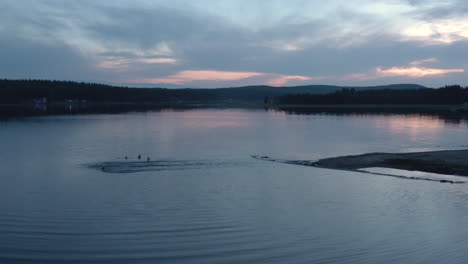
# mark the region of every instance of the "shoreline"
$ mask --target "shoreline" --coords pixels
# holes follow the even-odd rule
[[[409,179],[435,181],[445,183],[465,183],[463,182],[455,182],[451,180],[437,180],[429,178],[423,178],[409,177],[383,173],[376,173],[363,170],[369,168],[384,168],[411,171],[416,171],[446,175],[468,177],[468,148],[461,150],[450,150],[421,152],[399,153],[370,153],[358,155],[342,156],[322,159],[314,161],[312,160],[286,160],[274,159],[267,156],[251,156],[255,159],[289,164],[315,167],[319,168],[350,171]]]
[[[287,108],[304,109],[348,109],[371,110],[391,109],[400,110],[422,110],[445,111],[467,111],[468,108],[463,105],[455,104],[396,104],[273,104],[268,106],[275,109]]]
[[[333,169],[338,169],[357,170],[362,168],[375,167],[379,167],[415,171],[462,176],[468,177],[468,149],[463,150],[453,150],[433,151],[423,152],[401,153],[371,153],[359,155],[345,156],[322,159],[315,162],[314,166]]]
[[[71,103],[59,101],[50,102],[42,105],[52,106],[85,105],[91,106],[102,105],[147,105],[168,106],[187,105],[185,106],[198,105],[205,105],[209,106],[214,105],[224,105],[228,106],[232,105],[237,106],[249,106],[275,108],[336,108],[378,109],[382,108],[386,109],[390,108],[399,109],[423,109],[446,110],[457,108],[457,109],[468,108],[458,104],[267,104],[249,101],[236,101],[232,102],[224,101],[194,101],[172,102],[171,101],[165,102],[153,102],[149,101],[135,102],[120,102],[104,101],[100,102],[94,101],[88,101],[85,103],[77,103],[73,102]],[[32,107],[36,104],[29,102],[23,103],[0,103],[0,107]]]
[[[34,105],[29,103],[25,104],[0,104],[0,120],[37,116],[92,114],[117,114],[133,112],[140,112],[163,111],[167,109],[183,110],[202,109],[239,109],[260,110],[270,112],[280,112],[289,115],[379,115],[408,115],[429,116],[434,117],[449,123],[457,124],[468,121],[468,110],[461,109],[459,105],[276,105],[249,103],[231,102],[188,102],[163,104],[159,103],[113,102],[89,102],[82,104],[70,104],[62,102]]]

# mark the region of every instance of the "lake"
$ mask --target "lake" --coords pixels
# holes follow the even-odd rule
[[[401,152],[468,148],[468,124],[466,120],[453,120],[430,114],[385,113],[381,114],[357,113],[352,114],[251,109],[213,109],[164,109],[156,111],[112,114],[58,115],[16,118],[0,121],[0,263],[465,263],[468,258],[468,184],[445,184],[271,162],[253,159],[250,155],[267,155],[274,158],[313,160],[330,157],[371,152]],[[136,160],[139,154],[143,159],[162,160],[172,164],[158,170],[133,173],[109,173],[87,166],[97,162]]]

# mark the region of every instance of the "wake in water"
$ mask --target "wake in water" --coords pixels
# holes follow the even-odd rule
[[[113,161],[97,163],[86,165],[90,168],[97,169],[109,173],[131,173],[149,171],[156,171],[181,170],[202,169],[222,167],[227,167],[242,166],[247,164],[245,162],[237,161],[204,160],[155,160],[153,161]]]
[[[248,165],[248,161],[216,160],[156,160],[152,161],[113,161],[90,164],[87,167],[100,170],[107,173],[132,173],[150,171],[187,170],[244,166]],[[466,183],[462,181],[456,176],[415,171],[391,169],[382,167],[349,169],[347,168],[335,168],[324,166],[320,160],[297,160],[277,159],[267,156],[253,155],[250,157],[259,160],[287,164],[339,170],[358,172],[382,176],[386,176],[411,180],[419,180],[455,184]]]
[[[357,172],[376,175],[383,176],[393,177],[402,179],[430,181],[435,182],[457,184],[465,183],[467,182],[458,180],[456,176],[440,174],[432,173],[427,173],[416,171],[411,171],[401,170],[386,168],[368,168],[350,169],[346,169],[330,168],[322,165],[320,161],[308,160],[293,160],[277,159],[267,156],[256,155],[252,155],[251,157],[258,160],[268,161],[272,162],[289,164],[296,165],[309,166],[328,169],[333,169],[349,171]],[[418,176],[410,176],[413,174]]]
[[[251,157],[258,160],[269,161],[273,162],[290,164],[308,166],[314,166],[318,167],[317,162],[318,161],[308,160],[294,160],[276,159],[272,158],[268,156],[252,155]]]

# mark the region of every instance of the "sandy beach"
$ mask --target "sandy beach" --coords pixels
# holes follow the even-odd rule
[[[296,165],[309,166],[321,168],[353,171],[415,180],[422,180],[452,183],[464,183],[464,181],[449,179],[441,179],[430,177],[417,177],[391,174],[391,172],[386,172],[382,173],[369,171],[368,168],[384,168],[411,171],[417,171],[432,174],[451,176],[468,176],[468,150],[446,150],[442,151],[415,152],[409,153],[373,153],[327,158],[316,161],[310,160],[293,160],[277,159],[267,156],[252,155],[252,157],[260,160],[276,162]]]
[[[313,165],[319,167],[337,169],[349,169],[353,170],[362,168],[373,167],[381,167],[408,170],[414,170],[435,173],[456,175],[463,176],[468,176],[468,150],[446,150],[444,151],[418,152],[410,153],[372,153],[360,155],[346,156],[322,159],[314,163]]]

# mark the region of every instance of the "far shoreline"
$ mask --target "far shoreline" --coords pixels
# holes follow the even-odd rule
[[[269,108],[273,109],[286,108],[307,108],[318,109],[323,108],[346,109],[421,109],[444,110],[464,110],[468,111],[468,106],[457,104],[268,104],[245,101],[230,102],[224,101],[193,101],[171,102],[130,102],[98,102],[90,101],[83,104],[78,103],[58,102],[51,102],[44,104],[39,104],[42,106],[54,107],[69,106],[105,106],[107,105],[138,106],[207,106],[248,107]],[[0,107],[34,107],[35,103],[25,102],[27,103],[5,104],[0,103]]]
[[[468,108],[462,105],[408,104],[315,104],[311,105],[297,104],[269,104],[250,102],[200,101],[178,102],[96,102],[89,101],[84,103],[66,102],[50,102],[43,104],[35,104],[28,102],[13,104],[0,104],[0,117],[9,118],[33,116],[91,114],[116,114],[132,112],[143,112],[158,111],[166,109],[247,109],[285,112],[288,114],[296,114],[300,115],[309,114],[334,114],[338,115],[359,114],[404,114],[433,115],[443,119],[449,122],[460,122],[460,120],[468,120]]]
[[[468,111],[468,108],[462,106],[465,105],[453,104],[440,104],[442,105],[434,104],[275,104],[271,105],[267,105],[273,108],[299,108],[320,109],[324,108],[337,109],[412,109],[419,110],[417,109],[426,110],[444,110],[451,111],[464,110]]]

